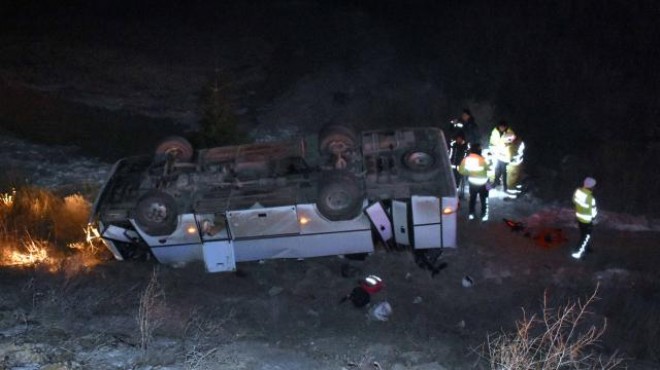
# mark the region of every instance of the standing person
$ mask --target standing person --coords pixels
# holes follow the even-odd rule
[[[502,183],[502,190],[507,193],[507,167],[512,158],[512,149],[511,145],[516,137],[513,131],[505,120],[500,120],[491,132],[489,144],[491,153],[495,164],[495,171],[494,186],[498,186]]]
[[[481,149],[480,145],[476,144],[471,146],[469,155],[463,159],[459,167],[459,173],[468,177],[469,189],[469,219],[472,221],[475,217],[476,199],[478,194],[480,199],[481,209],[481,221],[488,221],[488,191],[487,187],[488,177],[488,165],[486,161],[481,155]]]
[[[575,213],[580,233],[580,241],[576,251],[572,255],[573,258],[578,259],[582,258],[583,254],[591,249],[591,237],[593,226],[593,222],[597,214],[596,201],[593,195],[593,189],[596,184],[596,180],[590,176],[584,179],[582,187],[576,189],[573,196],[573,202],[575,206]]]
[[[479,128],[472,115],[470,109],[464,108],[462,112],[459,120],[462,124],[462,128],[464,133],[464,137],[469,144],[472,145],[477,144],[481,145],[481,134]]]
[[[455,137],[460,134],[470,145],[475,144],[481,144],[481,133],[469,109],[464,108],[459,118],[450,121],[450,127],[447,132],[449,137]]]
[[[469,145],[465,139],[463,134],[457,134],[454,139],[450,142],[449,155],[451,166],[453,170],[459,195],[459,199],[464,199],[464,194],[465,180],[463,176],[458,172],[458,168],[464,158],[468,155]]]

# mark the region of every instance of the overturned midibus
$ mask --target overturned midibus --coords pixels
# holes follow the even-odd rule
[[[279,258],[299,258],[372,252],[376,241],[408,246],[416,250],[456,247],[456,212],[458,205],[455,184],[442,131],[433,127],[372,130],[358,133],[346,126],[328,125],[319,134],[295,140],[218,147],[196,150],[182,137],[170,137],[158,146],[154,155],[123,158],[116,163],[94,204],[91,216],[109,250],[120,260],[131,258],[141,250],[148,250],[160,263],[177,265],[202,260],[209,272],[233,271],[237,262]]]

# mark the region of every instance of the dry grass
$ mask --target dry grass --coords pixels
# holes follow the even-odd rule
[[[84,271],[100,263],[103,249],[99,248],[100,241],[95,230],[87,225],[91,204],[79,194],[70,195],[62,198],[45,189],[23,187],[0,195],[0,266],[23,267],[44,267],[50,272],[63,271],[69,275]]]
[[[657,284],[658,278],[657,273],[645,273],[634,277],[611,281],[608,299],[603,309],[604,313],[611,318],[612,324],[607,334],[608,343],[619,343],[621,350],[632,357],[656,362],[660,362],[660,317],[660,289]]]
[[[597,369],[613,369],[622,368],[622,359],[614,355],[607,357],[600,356],[596,350],[598,343],[607,328],[607,324],[605,320],[600,324],[586,324],[593,318],[593,314],[588,308],[597,300],[597,290],[584,301],[569,301],[566,305],[555,308],[549,307],[547,296],[544,296],[543,311],[540,316],[533,315],[529,318],[525,312],[522,319],[516,325],[516,331],[512,333],[500,333],[489,336],[485,348],[486,356],[490,362],[490,369],[504,370]]]
[[[139,341],[140,347],[143,351],[147,350],[153,339],[154,333],[163,323],[163,319],[162,314],[166,308],[164,292],[158,280],[158,269],[154,268],[149,281],[146,287],[140,295],[138,312],[136,316],[136,320],[138,325],[139,335]]]

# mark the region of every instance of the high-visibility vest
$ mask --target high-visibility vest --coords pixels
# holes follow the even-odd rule
[[[500,132],[496,126],[492,131],[489,142],[491,152],[498,161],[502,161],[507,163],[510,162],[513,156],[512,149],[512,143],[515,139],[515,133],[511,128],[507,128],[504,132]]]
[[[584,187],[577,188],[573,196],[573,202],[575,206],[576,217],[578,221],[586,224],[591,223],[597,214],[596,202],[591,190]]]
[[[487,170],[488,172],[488,166],[486,160],[481,156],[475,153],[471,153],[461,161],[458,170],[461,175],[468,176],[469,183],[478,186],[486,184],[488,177]]]

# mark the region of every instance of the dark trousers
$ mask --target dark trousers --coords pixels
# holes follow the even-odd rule
[[[462,175],[457,171],[459,170],[453,169],[454,173],[459,199],[463,199],[464,197],[465,179],[466,177]]]
[[[580,233],[580,240],[576,249],[576,252],[583,248],[587,252],[591,251],[592,243],[591,236],[593,228],[593,223],[584,223],[577,221]]]
[[[469,214],[475,214],[476,202],[477,195],[479,195],[481,207],[481,217],[482,217],[488,214],[488,191],[485,185],[477,186],[470,183],[469,190]]]
[[[500,184],[500,179],[502,184],[504,192],[505,191],[507,191],[507,167],[508,163],[498,160],[497,163],[495,170],[495,181],[494,183],[496,186]]]

